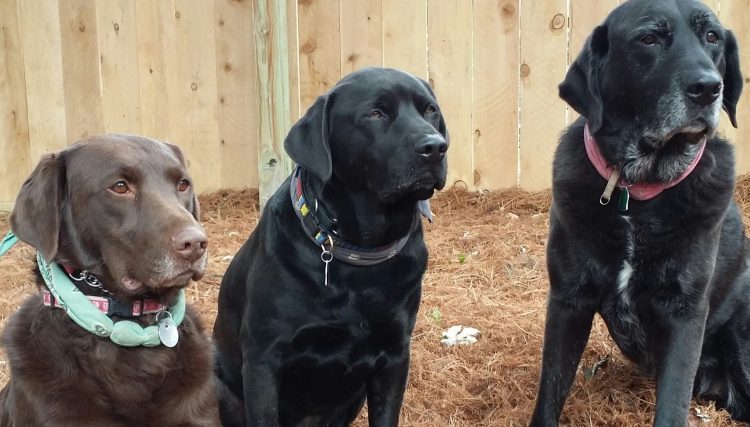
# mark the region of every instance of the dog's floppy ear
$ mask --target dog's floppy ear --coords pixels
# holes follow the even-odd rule
[[[736,116],[736,106],[739,100],[742,90],[743,84],[743,78],[740,69],[738,47],[736,40],[732,32],[727,30],[726,32],[725,53],[725,61],[726,67],[723,79],[724,86],[723,93],[723,107],[728,115],[732,124],[736,129],[738,126]]]
[[[193,216],[196,220],[200,221],[200,207],[198,199],[196,195],[193,186],[193,198],[189,210]],[[171,149],[182,165],[187,170],[187,164],[185,160],[184,156],[179,146],[165,142],[164,144]]]
[[[13,233],[21,240],[29,244],[42,253],[45,260],[50,262],[57,253],[61,223],[61,210],[63,195],[66,191],[64,160],[61,153],[45,155],[25,182],[17,196],[14,207],[10,216],[10,223]]]
[[[326,183],[330,179],[332,172],[331,150],[329,144],[329,136],[330,130],[328,126],[330,110],[333,104],[334,92],[320,96],[299,121],[293,125],[284,141],[285,149],[294,162],[301,167],[313,173]]]
[[[559,86],[559,96],[565,101],[576,111],[588,120],[591,133],[595,132],[601,127],[603,118],[603,103],[600,92],[600,72],[602,62],[608,51],[609,45],[606,25],[596,27],[573,64],[570,67],[563,82]]]

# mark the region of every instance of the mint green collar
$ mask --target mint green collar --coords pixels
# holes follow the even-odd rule
[[[159,327],[155,324],[144,328],[135,322],[127,320],[114,321],[96,308],[74,285],[63,270],[55,262],[47,263],[41,253],[37,252],[37,260],[41,274],[49,290],[72,320],[81,327],[93,334],[102,337],[107,337],[116,344],[126,347],[134,347],[138,346],[153,347],[160,345]],[[184,292],[181,288],[174,304],[168,311],[175,326],[180,325],[184,318],[186,305]],[[19,239],[10,231],[0,243],[0,256],[6,253]]]

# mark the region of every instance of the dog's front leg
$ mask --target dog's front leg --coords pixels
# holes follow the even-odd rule
[[[367,398],[369,427],[394,427],[398,426],[400,412],[407,381],[409,366],[409,350],[408,345],[403,354],[399,356],[399,360],[393,361],[371,378],[367,384]]]
[[[570,300],[576,298],[569,293],[564,293],[553,289],[550,293],[548,304],[545,328],[541,376],[535,408],[530,426],[534,427],[551,426],[556,426],[573,380],[584,349],[588,340],[593,320],[596,310],[593,304],[584,305]]]
[[[657,376],[657,389],[656,412],[653,426],[659,427],[682,427],[686,425],[695,376],[699,364],[708,307],[708,302],[704,301],[697,306],[694,312],[690,313],[689,317],[673,315],[662,321],[666,324],[667,334],[664,351],[660,361]]]
[[[276,369],[270,365],[251,359],[246,358],[243,364],[242,371],[246,426],[251,427],[278,427],[280,422],[278,405],[279,391],[277,380]]]

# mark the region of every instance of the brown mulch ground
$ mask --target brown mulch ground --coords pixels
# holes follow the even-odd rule
[[[480,194],[452,188],[437,195],[432,204],[437,223],[424,225],[431,258],[424,280],[424,296],[413,338],[411,371],[401,419],[404,426],[521,426],[526,424],[533,407],[540,364],[547,281],[544,253],[548,226],[549,192],[531,193],[513,190]],[[623,357],[610,338],[601,320],[597,318],[573,388],[565,407],[561,425],[578,426],[649,426],[654,413],[654,382],[638,375],[636,368]],[[211,260],[205,279],[189,288],[188,298],[200,311],[206,325],[212,325],[216,314],[216,300],[222,275],[234,254],[258,222],[257,191],[220,191],[202,198],[204,224],[209,233]],[[25,296],[34,291],[30,276],[32,250],[24,244],[0,259],[0,326],[17,309]],[[481,335],[476,345],[447,348],[440,344],[441,331],[452,325],[464,325],[479,328]],[[704,426],[732,426],[724,411],[715,411],[709,402],[693,403],[711,418]],[[750,177],[739,182],[737,197],[750,225]],[[0,384],[7,382],[8,368],[0,354]],[[7,216],[0,214],[0,233],[7,229]],[[592,367],[605,358],[609,359],[592,375]],[[363,415],[356,425],[366,426]]]

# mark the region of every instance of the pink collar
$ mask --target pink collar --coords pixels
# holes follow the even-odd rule
[[[622,179],[619,180],[617,185],[621,188],[628,188],[630,196],[638,200],[648,200],[655,197],[665,190],[675,186],[685,179],[694,170],[701,158],[705,148],[706,142],[706,138],[704,137],[699,151],[695,158],[682,174],[673,181],[666,183],[641,183],[629,184]],[[586,151],[591,162],[598,172],[605,180],[609,180],[615,170],[612,166],[608,165],[601,152],[596,141],[590,132],[587,122],[584,128],[584,139]]]

